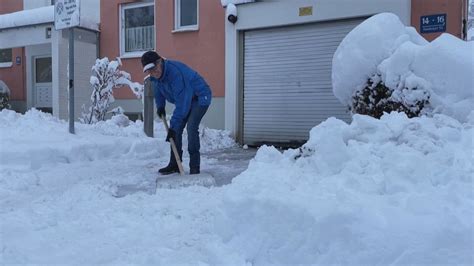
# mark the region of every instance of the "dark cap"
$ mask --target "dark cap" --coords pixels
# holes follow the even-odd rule
[[[154,67],[155,67],[155,62],[162,58],[161,57],[159,54],[154,51],[147,51],[142,55],[141,60],[142,66],[144,67],[143,69],[144,73],[145,71]]]

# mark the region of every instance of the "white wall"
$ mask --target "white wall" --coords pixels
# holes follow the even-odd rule
[[[225,53],[226,69],[225,94],[225,128],[231,131],[235,137],[238,129],[238,120],[239,90],[238,85],[239,69],[240,47],[241,49],[239,33],[246,30],[314,22],[334,20],[361,17],[366,17],[383,12],[391,12],[397,14],[403,23],[409,26],[410,20],[411,0],[265,0],[248,4],[237,5],[238,20],[236,24],[232,24],[225,19],[226,36],[225,41],[226,49]],[[299,8],[313,6],[313,14],[309,16],[299,16]]]
[[[54,32],[54,29],[53,24],[48,25],[37,25],[33,27],[29,27],[11,28],[4,30],[0,31],[0,49],[20,47],[25,47],[23,46],[42,44],[51,42],[51,39],[46,38],[46,32],[47,28],[52,28]]]
[[[51,0],[23,0],[23,5],[25,10],[30,9],[32,9],[47,6],[51,5]]]
[[[74,66],[74,114],[75,119],[81,116],[82,106],[84,103],[87,108],[90,103],[91,88],[89,83],[91,74],[91,69],[94,64],[97,57],[96,36],[94,32],[79,29],[75,29]],[[68,120],[69,116],[68,71],[69,52],[68,47],[68,30],[60,31],[54,36],[56,45],[53,45],[53,71],[57,71],[57,77],[53,74],[53,114],[61,119]]]
[[[81,7],[81,19],[82,21],[85,17],[89,20],[94,23],[99,23],[100,21],[100,1],[104,1],[102,0],[80,0]]]

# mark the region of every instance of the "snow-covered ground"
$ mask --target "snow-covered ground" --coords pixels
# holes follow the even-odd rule
[[[300,149],[280,151],[272,147],[262,146],[245,171],[233,179],[231,184],[216,187],[193,186],[154,190],[157,169],[169,159],[169,145],[164,141],[165,131],[160,123],[155,123],[155,139],[143,135],[141,122],[134,123],[120,117],[94,125],[76,124],[76,135],[68,134],[68,123],[34,110],[22,115],[4,110],[0,114],[0,264],[68,264],[87,265],[110,264],[175,265],[179,264],[220,265],[316,264],[375,265],[468,265],[474,264],[474,146],[474,114],[472,110],[462,121],[442,113],[411,119],[400,113],[385,114],[380,120],[356,114],[350,124],[331,118],[311,129],[309,141]],[[237,148],[225,131],[205,129],[202,138],[203,153],[215,156]],[[223,163],[219,171],[211,170],[218,162],[203,155],[203,170],[213,172],[217,180],[227,172],[234,172],[243,164]]]
[[[246,171],[225,186],[208,188],[199,186],[154,190],[156,171],[168,159],[168,144],[163,141],[164,131],[158,123],[155,139],[144,137],[140,123],[121,127],[124,121],[110,121],[95,126],[77,125],[77,135],[67,133],[68,125],[36,110],[24,115],[2,110],[0,117],[1,154],[0,183],[1,262],[7,264],[121,264],[128,263],[158,265],[193,263],[216,265],[249,265],[313,263],[376,264],[440,264],[472,263],[473,235],[473,156],[474,116],[464,125],[444,115],[411,119],[402,114],[392,113],[379,120],[358,115],[350,125],[332,118],[311,130],[311,138],[302,150],[289,150],[283,153],[271,147],[261,147]],[[223,132],[206,133],[203,146],[209,151],[234,145]],[[116,194],[117,187],[124,185],[142,188],[119,199]]]

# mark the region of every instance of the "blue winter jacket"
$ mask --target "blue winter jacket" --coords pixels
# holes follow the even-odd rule
[[[182,125],[190,110],[191,104],[193,100],[197,100],[201,106],[209,106],[211,103],[212,93],[210,88],[204,79],[195,71],[183,63],[171,60],[163,60],[163,70],[162,75],[159,79],[151,77],[156,105],[156,108],[165,107],[165,100],[175,105],[175,109],[172,116],[170,124],[170,128],[177,131]]]

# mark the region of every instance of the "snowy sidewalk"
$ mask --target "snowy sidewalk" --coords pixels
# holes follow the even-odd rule
[[[215,186],[223,186],[231,183],[233,178],[237,176],[248,168],[249,161],[255,156],[257,149],[253,148],[245,149],[235,146],[232,147],[206,152],[201,155],[202,167],[202,172],[212,175],[215,182]],[[158,178],[167,178],[167,176],[162,176],[158,174],[158,169],[164,165],[158,163],[156,164],[150,163],[144,168],[145,176],[150,177],[148,180],[143,180],[134,184],[126,183],[127,184],[116,183],[116,190],[113,194],[117,197],[122,197],[139,192],[143,192],[151,194],[155,194],[156,185],[154,181]],[[193,176],[186,175],[185,178],[190,181],[186,183],[192,184],[192,180]],[[186,166],[188,159],[185,152],[183,164]],[[164,156],[164,158],[168,158],[168,156]],[[180,178],[178,175],[176,178]],[[201,185],[206,186],[206,184]]]
[[[249,161],[254,157],[257,151],[255,148],[243,149],[239,147],[231,147],[226,149],[214,151],[207,152],[202,154],[205,169],[204,170],[212,174],[215,179],[217,187],[231,183],[233,178],[237,176],[248,168]]]

